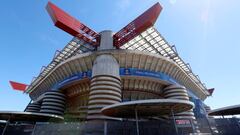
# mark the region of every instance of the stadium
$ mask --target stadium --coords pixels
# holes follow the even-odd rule
[[[48,12],[55,26],[74,36],[72,40],[60,51],[57,51],[53,59],[47,66],[43,67],[40,74],[31,83],[24,92],[30,95],[31,101],[26,108],[25,112],[56,115],[60,117],[64,118],[64,122],[69,122],[69,124],[58,124],[58,129],[56,129],[56,124],[40,124],[35,128],[35,133],[42,134],[46,133],[50,131],[57,133],[68,133],[70,128],[74,132],[86,134],[174,134],[199,133],[210,132],[207,112],[210,110],[208,106],[204,104],[204,100],[213,93],[211,92],[193,71],[188,63],[184,62],[177,52],[176,47],[168,43],[167,41],[154,26],[162,8],[158,2],[134,20],[117,32],[109,30],[105,30],[98,33],[91,29],[62,10],[49,1],[47,7]],[[202,127],[208,125],[208,128]]]

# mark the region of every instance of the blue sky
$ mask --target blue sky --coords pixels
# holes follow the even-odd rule
[[[209,98],[204,102],[214,108],[223,107],[223,106],[239,104],[240,100],[239,78],[240,74],[240,25],[240,0],[163,0],[159,3],[163,6],[163,10],[155,26],[170,44],[174,44],[177,48],[178,52],[185,62],[190,63],[194,73],[198,74],[203,82],[205,82],[208,88],[214,87],[215,91],[213,96]],[[51,60],[54,54],[55,50],[63,48],[72,37],[66,33],[53,26],[52,22],[45,9],[48,0],[35,1],[31,0],[20,1],[18,0],[2,0],[0,6],[0,45],[1,49],[0,58],[1,63],[0,72],[0,110],[15,110],[22,111],[30,100],[28,95],[12,90],[8,82],[9,80],[13,80],[29,84],[33,77],[38,75],[42,66],[48,64]],[[156,2],[158,0],[91,0],[67,0],[63,1],[55,0],[51,1],[78,19],[82,22],[98,32],[107,29],[117,31],[127,24]]]

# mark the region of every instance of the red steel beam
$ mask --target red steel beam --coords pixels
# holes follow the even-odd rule
[[[88,27],[70,15],[52,3],[50,2],[49,1],[46,8],[49,14],[53,21],[55,26],[59,28],[72,35],[73,36],[78,37],[78,38],[83,40],[95,46],[99,45],[97,39],[99,36],[99,34]]]
[[[21,83],[12,81],[9,81],[11,86],[12,86],[12,89],[22,91],[24,92],[26,89],[28,85],[26,84]]]
[[[162,9],[161,5],[158,3],[157,3],[154,5],[138,17],[114,35],[114,46],[116,46],[118,48],[132,39],[138,35],[143,32],[148,28],[152,26],[153,26],[157,19]]]
[[[207,90],[209,94],[209,96],[212,96],[213,92],[214,92],[215,88],[212,88]]]

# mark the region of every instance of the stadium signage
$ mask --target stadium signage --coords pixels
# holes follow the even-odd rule
[[[150,77],[158,79],[169,82],[170,83],[175,84],[177,83],[174,79],[167,75],[161,72],[156,72],[145,70],[133,68],[120,68],[119,73],[120,71],[120,76],[139,76]],[[75,81],[78,81],[86,78],[90,79],[92,75],[92,71],[90,70],[86,72],[81,72],[73,75],[61,81],[54,85],[53,89],[58,89],[62,87]]]
[[[175,84],[177,83],[174,79],[167,75],[161,72],[157,72],[145,70],[133,68],[120,68],[120,75],[122,76],[126,75],[133,76],[138,76],[151,77],[165,81]]]
[[[91,78],[92,74],[92,71],[88,71],[86,72],[81,72],[73,75],[54,85],[53,89],[58,89],[62,87],[75,81],[81,80],[87,78]]]
[[[175,121],[176,125],[179,127],[191,127],[192,125],[191,126],[191,121],[186,119],[178,119],[176,120]]]

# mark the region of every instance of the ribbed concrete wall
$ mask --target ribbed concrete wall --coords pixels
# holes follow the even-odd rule
[[[168,87],[164,88],[163,93],[164,97],[170,99],[175,99],[188,100],[189,102],[189,96],[188,96],[186,88],[183,86],[177,85],[173,84],[175,85],[166,86]],[[192,119],[192,123],[193,121],[197,132],[200,132],[197,125],[196,119],[193,112],[193,109],[190,110],[185,112],[175,114],[176,119]]]
[[[88,106],[88,101],[90,89],[90,81],[86,80],[88,81],[82,81],[75,85],[73,85],[64,90],[65,91],[66,99],[66,106],[65,113],[68,117],[69,118],[74,118],[84,120],[87,118]]]
[[[39,102],[34,102],[30,103],[27,107],[25,111],[28,112],[40,113],[39,112],[41,107],[41,103]]]
[[[88,106],[88,114],[87,118],[88,120],[107,119],[112,119],[101,114],[101,109],[106,106],[109,105],[121,102],[121,83],[119,73],[119,65],[115,58],[110,55],[99,55],[94,62],[92,73],[92,77],[90,86],[90,90]]]
[[[101,51],[96,51],[89,53],[85,53],[77,55],[65,61],[58,65],[42,83],[37,87],[34,90],[29,96],[34,100],[35,100],[43,93],[48,90],[58,82],[63,81],[66,77],[70,77],[76,73],[86,72],[87,71],[92,70],[93,63],[97,56],[104,54],[109,54],[116,58],[119,63],[120,67],[125,68],[133,68],[146,70],[156,72],[160,72],[164,73],[168,75],[174,79],[182,85],[193,91],[190,91],[199,98],[203,100],[207,97],[207,92],[206,92],[198,87],[193,83],[189,79],[179,67],[175,63],[168,59],[162,56],[144,52],[125,50],[103,50]],[[112,48],[107,48],[110,49]]]
[[[49,114],[62,115],[64,114],[65,104],[65,95],[59,92],[55,91],[50,91],[52,92],[46,92],[43,98],[42,104],[40,112],[43,113]]]

